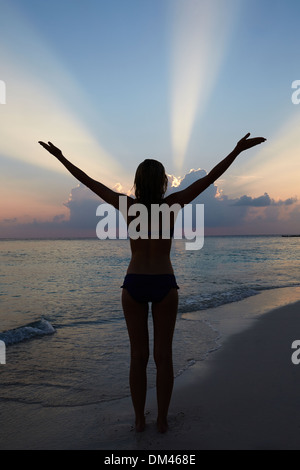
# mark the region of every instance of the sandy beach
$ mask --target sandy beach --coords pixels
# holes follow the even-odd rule
[[[101,404],[73,407],[44,407],[19,403],[5,407],[5,403],[0,404],[1,422],[0,449],[58,449],[153,450],[268,449],[300,449],[300,412],[299,407],[300,365],[293,365],[291,358],[294,351],[291,347],[293,341],[300,339],[300,288],[283,288],[268,291],[235,303],[202,312],[193,312],[192,317],[200,313],[202,321],[207,323],[219,333],[216,350],[208,354],[207,358],[191,367],[175,380],[174,391],[170,409],[169,430],[165,435],[158,434],[155,427],[156,413],[155,388],[149,391],[147,401],[147,426],[145,432],[138,434],[132,428],[133,415],[130,397]]]

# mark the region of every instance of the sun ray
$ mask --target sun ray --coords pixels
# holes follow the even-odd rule
[[[233,0],[188,0],[184,1],[178,0],[172,0],[171,9],[172,26],[171,77],[171,135],[174,161],[177,170],[181,171],[192,131],[196,115],[203,114],[207,105],[214,86],[232,29],[233,22],[237,15],[237,2]]]
[[[61,146],[75,164],[81,164],[83,171],[92,172],[94,177],[100,176],[108,184],[115,184],[115,175],[126,174],[126,169],[99,141],[98,137],[90,130],[85,118],[88,113],[95,113],[92,104],[88,101],[84,91],[51,49],[38,34],[34,27],[16,6],[5,1],[5,15],[6,21],[2,25],[9,40],[0,44],[1,60],[1,70],[6,86],[6,105],[1,107],[0,148],[0,153],[4,156],[23,161],[58,172],[65,171],[62,166],[45,154],[38,144],[38,140],[52,140],[57,146]],[[22,45],[12,36],[7,25],[13,23],[18,31],[18,38],[22,38]]]
[[[242,194],[249,193],[258,195],[266,191],[271,194],[276,199],[287,199],[285,198],[300,196],[296,188],[299,188],[300,162],[299,158],[300,148],[299,130],[300,124],[300,117],[298,112],[289,118],[280,129],[276,131],[273,135],[267,137],[266,143],[258,149],[254,156],[244,159],[244,162],[240,164],[239,171],[244,177],[239,176],[235,182],[231,181],[233,184],[237,193]]]

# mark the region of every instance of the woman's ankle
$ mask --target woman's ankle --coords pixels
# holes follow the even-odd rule
[[[143,432],[145,429],[146,424],[145,420],[145,416],[141,416],[143,417],[136,417],[135,424],[135,428],[137,432]]]
[[[159,417],[157,419],[157,428],[160,433],[164,433],[168,431],[168,421],[166,417],[163,418]]]

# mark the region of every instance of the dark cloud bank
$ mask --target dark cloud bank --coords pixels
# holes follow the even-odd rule
[[[283,234],[290,233],[300,232],[300,208],[295,198],[277,201],[271,198],[267,193],[255,198],[245,195],[239,198],[231,199],[225,195],[219,195],[217,185],[211,185],[205,192],[194,200],[192,204],[204,204],[205,224],[205,235]],[[25,224],[19,224],[17,219],[1,220],[1,238],[11,237],[16,238],[65,238],[96,237],[96,226],[100,219],[96,215],[96,208],[103,202],[82,184],[71,190],[69,201],[65,205],[69,210],[70,215],[67,221],[63,215],[58,215],[48,222],[39,222],[35,220],[31,223]],[[206,175],[205,170],[191,170],[180,182],[179,186],[171,187],[173,176],[169,177],[170,184],[167,194],[183,189],[199,178]]]

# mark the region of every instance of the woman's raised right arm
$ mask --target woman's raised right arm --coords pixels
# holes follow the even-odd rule
[[[179,203],[183,207],[184,205],[189,203],[193,200],[213,183],[226,171],[236,158],[241,152],[264,142],[266,139],[261,137],[253,138],[249,139],[250,133],[249,133],[239,141],[233,151],[210,171],[205,177],[201,178],[193,183],[188,187],[181,191],[176,192],[169,195],[166,199],[170,205],[175,203]]]

